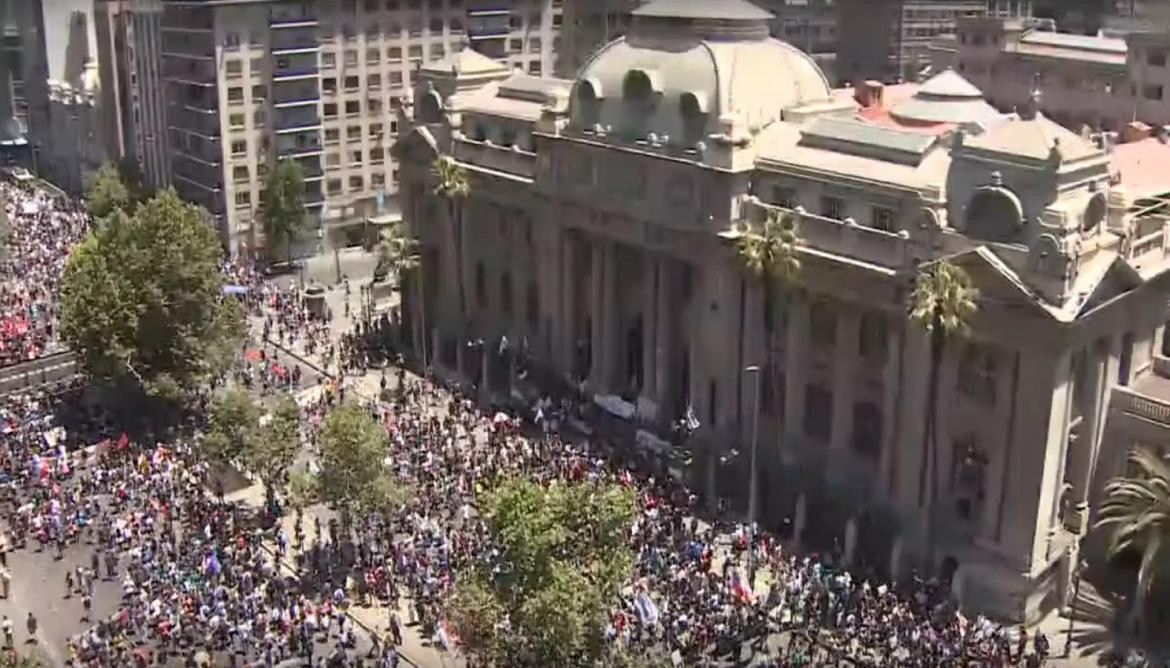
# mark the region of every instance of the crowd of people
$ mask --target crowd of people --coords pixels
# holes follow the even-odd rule
[[[43,188],[14,182],[2,182],[0,186],[5,224],[0,233],[3,238],[3,256],[0,260],[0,365],[33,359],[54,351],[57,344],[55,327],[58,307],[56,296],[68,252],[81,238],[88,226],[88,217],[80,206]]]
[[[824,665],[977,666],[1040,665],[1049,656],[1048,640],[1042,633],[1004,627],[982,617],[967,618],[948,600],[945,584],[916,582],[894,585],[857,578],[828,559],[791,553],[772,537],[740,526],[716,527],[697,519],[696,497],[675,479],[637,469],[624,454],[557,430],[547,411],[535,419],[544,429],[526,428],[518,418],[479,411],[474,403],[425,380],[400,375],[395,388],[365,405],[389,432],[388,464],[413,493],[398,512],[355,519],[352,526],[315,522],[310,530],[298,519],[290,537],[212,492],[211,472],[186,438],[166,443],[128,437],[100,413],[86,413],[65,427],[58,403],[49,395],[8,396],[0,404],[4,438],[0,439],[0,517],[14,546],[85,557],[65,578],[61,591],[87,628],[68,643],[69,663],[80,666],[197,665],[273,667],[289,657],[307,657],[313,665],[394,667],[410,625],[448,650],[457,651],[458,640],[445,618],[446,597],[461,571],[492,554],[491,538],[475,510],[478,489],[500,476],[521,475],[543,482],[594,479],[629,486],[637,493],[637,519],[628,532],[635,574],[616,602],[604,631],[606,642],[630,652],[670,657],[679,665],[732,665],[750,654],[754,666]],[[51,348],[54,331],[54,294],[68,250],[84,231],[87,217],[75,206],[34,189],[4,185],[10,251],[0,266],[0,317],[25,322],[10,335],[4,324],[2,360],[23,359]],[[373,363],[356,337],[343,346],[330,337],[329,314],[312,315],[301,290],[271,286],[255,271],[225,265],[225,283],[243,288],[239,291],[265,340],[276,340],[359,370]],[[244,345],[234,381],[297,389],[292,374],[278,374],[267,352]],[[368,637],[345,613],[350,604],[376,601],[387,608],[391,629],[385,637]],[[305,439],[346,390],[333,385],[304,407]],[[94,599],[103,582],[117,587],[114,614],[97,614]],[[35,638],[38,622],[30,612],[25,626]],[[749,573],[745,565],[750,550],[760,568]],[[7,593],[9,574],[0,567],[0,589]],[[298,565],[298,577],[284,567],[286,557]],[[10,639],[12,620],[0,622]]]

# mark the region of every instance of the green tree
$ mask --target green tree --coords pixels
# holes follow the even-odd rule
[[[435,182],[433,193],[445,201],[452,240],[452,256],[455,263],[459,306],[461,319],[466,320],[467,312],[467,302],[465,293],[463,259],[464,255],[463,240],[463,203],[470,193],[470,183],[466,169],[449,156],[439,156],[434,161],[431,169]]]
[[[1106,497],[1101,506],[1096,527],[1111,529],[1108,558],[1113,559],[1124,553],[1137,552],[1141,557],[1130,615],[1130,624],[1140,630],[1146,629],[1145,615],[1150,593],[1157,577],[1165,577],[1167,568],[1170,564],[1170,468],[1170,459],[1144,446],[1131,451],[1128,458],[1135,475],[1115,478],[1108,483],[1105,489]]]
[[[200,448],[206,458],[225,464],[230,464],[243,460],[247,454],[253,450],[257,439],[260,411],[253,398],[247,391],[231,387],[213,400],[209,413],[209,424]]]
[[[297,470],[289,473],[288,491],[287,500],[290,507],[295,510],[298,516],[303,516],[304,509],[318,502],[321,498],[320,481],[318,477],[305,470]]]
[[[423,364],[426,368],[428,359],[424,297],[423,275],[420,270],[421,260],[418,241],[408,233],[402,223],[397,223],[382,230],[377,250],[378,260],[374,275],[374,281],[383,280],[392,275],[399,290],[403,290],[403,277],[416,270],[414,285],[417,316],[420,320]]]
[[[635,501],[632,491],[619,485],[591,482],[574,484],[554,483],[545,488],[532,480],[505,479],[484,494],[479,505],[498,558],[491,564],[459,573],[455,590],[448,604],[450,618],[467,651],[483,662],[521,666],[594,666],[604,655],[603,631],[613,600],[631,573],[633,558],[625,534],[635,519]],[[506,617],[510,622],[506,628],[496,623]]]
[[[99,170],[92,175],[86,185],[84,194],[88,209],[95,218],[101,219],[118,210],[127,211],[133,202],[132,195],[117,166],[108,162],[103,164]]]
[[[924,265],[919,270],[908,306],[910,319],[928,334],[930,349],[930,361],[928,385],[928,404],[924,419],[924,428],[918,487],[919,506],[928,509],[927,540],[928,549],[933,547],[933,516],[937,482],[938,453],[936,426],[939,373],[945,348],[951,338],[966,333],[969,320],[975,312],[977,293],[965,271],[945,258]]]
[[[779,367],[773,363],[774,347],[774,332],[778,306],[784,307],[775,303],[778,296],[786,300],[790,294],[790,289],[799,278],[801,267],[799,256],[800,237],[798,218],[789,212],[770,211],[762,224],[747,223],[732,231],[737,257],[746,275],[760,282],[762,293],[762,318],[764,329],[764,365],[767,373],[773,374],[772,381],[773,386],[779,385]],[[745,322],[741,314],[740,322]]]
[[[285,392],[277,396],[266,415],[260,417],[258,430],[252,443],[245,456],[250,470],[256,473],[265,484],[267,497],[271,500],[276,489],[282,482],[300,450],[300,409],[291,394]]]
[[[173,191],[167,191],[136,208],[132,215],[117,209],[102,226],[92,230],[71,254],[65,269],[61,291],[63,339],[78,353],[87,371],[96,378],[139,387],[150,395],[176,397],[195,389],[206,377],[222,372],[229,357],[225,351],[236,347],[243,331],[239,306],[222,295],[220,265],[223,255],[219,240],[198,207],[182,202]]]
[[[268,178],[262,196],[264,208],[263,227],[267,240],[267,246],[270,256],[275,254],[277,248],[283,246],[285,250],[285,261],[291,262],[292,248],[303,232],[306,220],[304,172],[299,162],[293,159],[285,158],[278,161]]]
[[[387,434],[383,426],[376,421],[367,409],[352,401],[346,401],[328,414],[324,421],[319,437],[321,468],[318,478],[322,499],[343,512],[383,510],[403,500],[398,486],[383,462],[389,451]]]

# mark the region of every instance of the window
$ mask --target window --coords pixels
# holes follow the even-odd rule
[[[967,521],[977,521],[981,516],[986,495],[986,481],[989,458],[977,445],[974,435],[968,434],[952,442],[955,455],[952,466],[951,481],[957,512],[960,518]]]
[[[333,179],[329,179],[327,182],[327,193],[333,195],[340,194],[342,190],[342,181],[338,178]]]
[[[236,140],[231,143],[231,152],[233,156],[245,155],[247,151],[247,142],[243,140]]]
[[[435,44],[430,47],[430,58],[435,61],[444,57],[446,53],[445,46],[442,44]]]
[[[958,388],[966,396],[988,403],[994,403],[996,398],[996,359],[993,352],[982,346],[972,343],[968,343],[965,348],[959,365],[958,380]]]
[[[810,308],[809,316],[810,338],[813,346],[822,347],[832,346],[835,342],[836,328],[836,316],[829,304],[824,301],[816,301]]]
[[[356,38],[356,33],[352,25],[344,25],[342,29],[342,33],[345,40],[350,41],[354,41]],[[355,55],[356,58],[356,52]]]
[[[338,128],[327,128],[325,131],[325,143],[335,143],[339,142],[340,138],[340,132]]]
[[[871,226],[877,229],[890,232],[894,231],[894,211],[890,209],[882,207],[874,207],[871,212]]]
[[[355,100],[345,102],[345,111],[347,116],[355,116],[360,114],[360,102]]]
[[[1143,95],[1146,99],[1153,100],[1161,100],[1163,97],[1163,86],[1159,85],[1147,85],[1143,87]]]
[[[373,138],[377,138],[383,134],[383,125],[380,123],[371,123],[368,127],[368,135]]]
[[[361,136],[361,125],[351,125],[347,127],[346,136],[347,140],[353,141],[360,140]]]
[[[380,49],[376,48],[369,48],[365,51],[367,55],[366,60],[368,64],[378,64],[380,61]]]
[[[395,137],[398,133],[398,125],[397,121],[391,121],[390,126],[390,135]]]
[[[374,147],[369,150],[369,159],[372,164],[382,164],[384,161],[384,149],[381,147]]]
[[[344,86],[347,91],[357,91],[360,87],[360,77],[356,75],[352,75],[350,76],[346,76],[344,80]]]
[[[402,57],[402,51],[401,47],[396,46],[388,48],[388,58],[389,62],[394,63],[400,62]]]
[[[254,112],[253,119],[253,124],[255,128],[262,128],[265,126],[266,116],[264,109],[259,109]]]
[[[819,384],[808,384],[806,388],[805,412],[803,418],[803,429],[807,435],[825,441],[830,441],[832,428],[832,410],[833,392]]]
[[[522,27],[522,17],[514,14],[509,16],[509,28],[514,29],[518,29]]]
[[[235,205],[241,208],[250,206],[250,192],[246,191],[240,191],[235,194]]]
[[[841,220],[843,211],[843,203],[840,198],[828,196],[821,197],[821,214],[828,218]]]
[[[509,53],[520,53],[523,49],[523,39],[514,38],[509,40],[509,47],[508,49]]]
[[[352,49],[344,51],[344,63],[346,67],[356,67],[358,64],[358,52]]]
[[[257,84],[252,86],[251,94],[254,102],[261,102],[265,99],[266,95],[266,87],[261,84]]]
[[[389,75],[391,85],[398,85],[402,84],[402,73],[399,71],[392,71]]]
[[[411,45],[408,50],[408,55],[410,59],[415,60],[420,60],[422,57],[422,49],[421,45]]]
[[[367,98],[367,105],[368,115],[373,116],[381,115],[382,110],[382,103],[380,99],[376,98]]]
[[[338,108],[336,103],[323,103],[323,116],[328,119],[336,117],[338,112]]]
[[[239,33],[232,31],[227,31],[224,35],[224,47],[228,49],[235,49],[239,47],[240,41]]]
[[[540,37],[531,37],[529,40],[528,49],[530,53],[540,53],[542,44]]]
[[[563,15],[559,14],[554,14],[552,23],[553,27],[558,28],[562,26],[563,22]]]
[[[243,87],[231,87],[228,91],[228,101],[232,103],[239,103],[243,101],[244,98]]]
[[[480,308],[486,308],[487,304],[486,271],[483,262],[477,262],[475,270],[475,288],[477,303]]]
[[[1152,50],[1147,53],[1147,65],[1154,67],[1166,67],[1167,55],[1166,51],[1160,50]]]
[[[349,177],[349,189],[351,192],[364,190],[364,178],[360,175],[353,175]]]
[[[381,88],[381,75],[376,73],[367,75],[367,88],[371,90],[377,90]]]
[[[225,69],[227,78],[239,78],[242,74],[242,61],[238,60],[228,60],[225,65]]]
[[[321,53],[321,65],[322,69],[332,69],[336,67],[336,55],[333,53]]]
[[[241,113],[229,115],[229,127],[236,129],[241,129],[245,127],[245,115]]]
[[[451,18],[449,22],[449,32],[452,34],[460,34],[463,32],[464,28],[461,20],[457,18]]]
[[[330,153],[326,155],[326,167],[331,168],[335,168],[340,166],[340,154],[336,153]]]
[[[385,174],[380,172],[372,174],[371,179],[371,186],[375,188],[382,188],[385,184]]]
[[[444,27],[442,18],[434,18],[429,21],[428,28],[431,34],[442,34]]]
[[[234,181],[238,182],[243,181],[247,181],[249,178],[249,171],[247,166],[235,166],[232,173]]]
[[[794,208],[795,200],[795,192],[793,188],[782,186],[772,186],[772,203],[780,208],[790,209]]]
[[[884,361],[887,355],[887,328],[885,316],[879,312],[870,312],[864,314],[861,319],[859,331],[859,353],[863,359],[875,361]]]
[[[513,310],[512,277],[510,271],[504,271],[501,276],[500,281],[501,305],[501,310],[505,315],[511,317]]]
[[[335,94],[337,91],[337,78],[332,77],[322,79],[322,90],[327,94]]]
[[[540,75],[542,72],[542,62],[538,60],[534,60],[528,63],[528,73],[534,75]]]

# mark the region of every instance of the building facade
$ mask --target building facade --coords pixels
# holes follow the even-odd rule
[[[161,0],[101,0],[95,4],[96,37],[100,77],[102,82],[101,103],[105,111],[107,150],[109,158],[134,164],[146,183],[158,189],[169,185],[169,156],[167,150],[165,87],[162,78],[162,4]]]
[[[1135,32],[1122,37],[1089,36],[1060,33],[1042,29],[1027,21],[991,18],[969,18],[959,22],[955,37],[949,46],[940,46],[936,59],[940,66],[952,66],[985,91],[990,101],[1005,111],[1024,104],[1037,92],[1041,92],[1041,110],[1069,127],[1087,126],[1096,131],[1118,131],[1134,120],[1156,125],[1170,124],[1170,67],[1166,64],[1170,49],[1170,35],[1154,32]]]
[[[355,242],[358,224],[396,193],[396,163],[386,154],[398,131],[397,107],[416,81],[420,64],[442,61],[467,45],[491,54],[507,66],[535,74],[553,71],[553,44],[561,23],[559,2],[485,4],[480,0],[349,0],[334,3],[237,0],[229,2],[165,1],[163,70],[167,88],[172,180],[183,195],[202,204],[219,219],[224,240],[232,253],[251,253],[263,248],[260,203],[266,177],[275,160],[287,157],[300,161],[304,170],[313,229],[302,250]]]
[[[868,79],[881,81],[914,80],[930,63],[931,43],[942,35],[953,34],[957,21],[962,17],[991,15],[1004,16],[1031,16],[1031,0],[838,0],[837,70],[840,81],[853,84]]]
[[[578,388],[610,419],[649,444],[671,438],[671,425],[690,408],[699,424],[690,444],[710,466],[747,446],[754,424],[760,432],[760,508],[768,524],[798,515],[801,504],[814,520],[800,537],[813,549],[832,549],[843,534],[826,535],[840,502],[857,518],[883,507],[897,528],[883,531],[864,523],[857,534],[896,576],[930,552],[950,571],[963,604],[1005,618],[1032,620],[1067,597],[1072,567],[1103,481],[1120,470],[1130,440],[1105,437],[1117,411],[1131,411],[1131,389],[1157,374],[1169,289],[1165,213],[1134,200],[1104,151],[1030,108],[1001,115],[957,72],[943,72],[912,94],[885,102],[880,84],[866,90],[862,105],[831,86],[807,54],[768,35],[771,16],[746,2],[723,2],[718,9],[679,0],[655,0],[634,11],[628,35],[603,47],[572,80],[519,78],[503,68],[468,68],[474,75],[422,69],[413,105],[414,124],[396,143],[404,217],[422,243],[422,269],[406,280],[404,318],[417,352],[445,372],[479,380],[487,392],[520,390],[511,372],[520,349],[532,376]],[[945,346],[936,397],[928,397],[931,358],[927,335],[906,319],[906,297],[920,268],[943,256],[966,271],[980,295],[968,333]],[[774,214],[796,217],[801,274],[768,309],[760,282],[743,271],[734,249],[745,225]],[[469,173],[470,195],[453,208],[434,194],[432,162],[453,159]],[[747,488],[742,467],[723,483],[713,474],[710,491]],[[924,419],[934,409],[936,436],[928,440]]]

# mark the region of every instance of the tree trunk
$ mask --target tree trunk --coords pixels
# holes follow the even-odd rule
[[[424,371],[424,375],[429,362],[428,353],[428,343],[429,333],[426,326],[426,314],[425,293],[423,284],[425,273],[421,260],[418,265],[416,287],[417,295],[418,313],[417,322],[419,323],[421,339],[422,366]]]
[[[934,516],[935,489],[937,485],[937,449],[936,416],[938,400],[937,395],[945,338],[941,324],[936,316],[930,334],[930,364],[928,388],[928,403],[924,421],[923,445],[919,481],[919,505],[926,513],[926,541],[927,554],[932,558],[929,566],[933,568],[934,538]]]
[[[467,313],[463,260],[462,224],[460,207],[453,196],[448,201],[448,212],[452,231],[453,253],[456,265],[457,291],[460,311],[461,327],[465,324]]]

